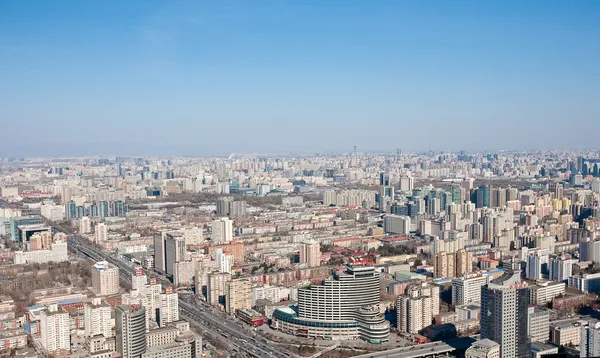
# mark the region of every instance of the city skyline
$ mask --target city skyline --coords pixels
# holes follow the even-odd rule
[[[121,155],[209,155],[234,152],[317,152],[350,151],[355,144],[360,151],[407,150],[485,151],[539,149],[581,149],[590,145],[600,127],[598,103],[600,72],[593,64],[600,60],[598,45],[600,4],[592,0],[569,3],[558,1],[534,2],[362,2],[358,1],[306,2],[170,2],[84,3],[75,1],[36,4],[35,8],[20,0],[0,3],[0,67],[3,80],[0,86],[0,123],[15,135],[4,138],[0,150],[8,156]],[[572,122],[586,130],[568,133]]]

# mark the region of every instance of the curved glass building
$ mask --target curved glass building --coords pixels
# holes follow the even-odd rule
[[[273,314],[274,327],[289,333],[302,336],[335,339],[355,339],[360,338],[373,343],[379,343],[389,340],[389,322],[385,320],[379,309],[380,299],[379,274],[373,267],[355,266],[347,266],[346,270],[336,272],[331,279],[324,280],[321,285],[314,285],[298,290],[298,307],[276,310]]]

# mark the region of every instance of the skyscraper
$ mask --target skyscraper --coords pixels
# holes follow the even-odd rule
[[[482,186],[477,189],[476,198],[476,204],[477,208],[481,208],[485,207],[490,208],[491,206],[491,188],[489,185],[486,185]]]
[[[163,232],[160,234],[155,234],[154,239],[154,247],[155,267],[169,275],[173,275],[175,262],[181,261],[185,259],[186,246],[185,243],[185,238],[174,233]]]
[[[116,350],[120,353],[123,358],[141,358],[142,354],[146,352],[146,310],[140,305],[122,305],[115,308],[116,334]]]
[[[481,338],[487,338],[501,345],[500,358],[525,358],[530,357],[529,343],[527,333],[529,289],[526,283],[522,283],[519,273],[515,273],[509,270],[505,275],[482,287],[481,300]]]

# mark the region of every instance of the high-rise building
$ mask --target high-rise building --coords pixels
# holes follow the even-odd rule
[[[531,356],[527,333],[527,323],[529,295],[529,289],[526,283],[521,282],[521,274],[509,271],[501,277],[493,280],[488,284],[482,287],[481,302],[481,338],[487,338],[501,345],[500,358],[526,358]]]
[[[194,268],[195,262],[191,261],[179,261],[175,263],[175,268],[173,276],[173,282],[176,287],[190,287],[193,283],[194,273]]]
[[[589,319],[581,322],[580,331],[580,342],[579,346],[580,352],[580,357],[590,358],[595,357],[600,357],[600,321],[593,319]]]
[[[169,323],[174,322],[179,320],[179,303],[178,294],[170,287],[166,288],[164,293],[160,295],[160,301],[161,299],[160,308],[158,322],[161,327],[165,327]]]
[[[207,282],[207,302],[214,305],[219,304],[223,304],[225,300],[227,283],[231,279],[231,275],[229,273],[219,272],[208,273]]]
[[[140,305],[122,305],[115,308],[116,336],[116,350],[124,358],[141,358],[146,350],[146,309]]]
[[[600,262],[600,241],[592,241],[588,239],[579,243],[580,253],[580,261],[587,261]]]
[[[455,254],[442,251],[437,254],[434,258],[434,277],[439,278],[450,278],[455,277],[455,270],[456,258]]]
[[[543,278],[544,274],[548,274],[549,254],[549,250],[545,249],[538,249],[532,252],[530,251],[527,257],[527,264],[526,277],[533,280],[538,280]]]
[[[489,185],[485,185],[478,188],[476,194],[476,206],[477,208],[481,208],[485,207],[490,208],[491,206],[491,188]]]
[[[388,233],[403,235],[407,235],[410,233],[411,225],[411,219],[409,216],[397,215],[385,215],[383,219],[383,227],[385,232]]]
[[[91,303],[86,304],[84,308],[84,321],[85,337],[92,337],[98,335],[102,335],[107,338],[112,337],[111,307],[106,302],[102,302],[101,298],[94,298]]]
[[[104,296],[111,295],[119,293],[119,268],[105,261],[100,261],[91,267],[92,284],[92,288],[97,295]]]
[[[338,271],[334,273],[333,278],[324,280],[321,285],[314,284],[298,290],[298,303],[297,310],[287,309],[277,309],[273,314],[273,318],[282,330],[297,331],[301,330],[309,335],[317,334],[324,335],[333,339],[344,339],[361,338],[370,342],[375,343],[389,340],[389,322],[385,320],[379,309],[380,302],[379,273],[372,267],[347,266],[346,271]]]
[[[246,201],[243,201],[239,200],[237,201],[233,201],[229,203],[229,217],[232,218],[242,218],[246,216],[246,211],[247,205]]]
[[[186,249],[185,238],[176,234],[176,233],[163,232],[159,235],[155,233],[154,240],[154,247],[155,267],[170,276],[174,274],[174,265],[176,262],[185,260],[185,255]]]
[[[214,243],[224,243],[232,241],[233,237],[233,228],[232,221],[228,218],[221,218],[213,220],[212,225],[212,236],[211,238]]]
[[[550,263],[549,268],[550,268],[550,272],[549,279],[559,282],[568,280],[569,277],[572,276],[572,266],[575,261],[571,258],[567,257],[562,257],[558,258],[550,259]]]
[[[108,240],[108,229],[105,223],[97,223],[95,227],[95,237],[96,243],[100,244]]]
[[[233,259],[231,255],[232,254],[226,253],[222,249],[218,248],[220,249],[215,250],[214,255],[215,253],[215,260],[217,265],[217,269],[221,272],[231,274],[232,271]]]
[[[528,308],[528,322],[527,333],[530,338],[530,342],[538,342],[545,343],[550,337],[550,332],[549,313],[546,309],[539,307],[532,306]]]
[[[248,309],[252,308],[252,299],[251,290],[252,286],[249,280],[242,278],[232,279],[226,283],[226,312],[231,314],[235,313],[238,309]]]
[[[216,210],[216,215],[222,217],[224,217],[229,216],[230,212],[229,213],[230,206],[229,206],[232,201],[233,203],[234,198],[232,197],[221,197],[217,199]]]
[[[440,291],[439,286],[431,284],[424,283],[420,285],[414,285],[407,287],[405,295],[398,296],[397,305],[397,312],[398,330],[402,332],[407,332],[415,334],[424,328],[432,324],[433,319],[439,312],[439,297]]]
[[[70,320],[69,313],[60,308],[54,303],[41,313],[40,318],[40,329],[41,337],[40,342],[45,351],[51,354],[56,354],[57,352],[66,353],[70,352]]]
[[[399,190],[403,192],[410,192],[413,190],[414,184],[414,180],[415,179],[410,176],[401,176],[399,182]]]
[[[89,217],[82,217],[79,222],[79,233],[82,234],[86,234],[91,233],[91,221]]]
[[[137,267],[132,274],[131,283],[131,289],[133,290],[137,290],[143,294],[145,294],[145,290],[147,283],[148,285],[148,280],[147,276],[141,268]]]
[[[468,274],[472,271],[472,266],[471,257],[469,253],[464,249],[458,249],[455,254],[455,266],[454,264],[455,271],[455,275],[458,277]]]
[[[473,302],[477,302],[481,301],[481,287],[487,284],[488,279],[487,276],[479,275],[478,276],[468,277],[460,277],[452,279],[452,305],[457,306],[467,304]]]
[[[300,250],[300,263],[306,263],[308,267],[316,267],[320,265],[321,261],[321,252],[319,243],[313,240],[302,243]]]

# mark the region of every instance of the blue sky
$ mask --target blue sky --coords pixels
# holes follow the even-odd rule
[[[600,121],[600,1],[480,1],[325,0],[311,1],[184,1],[0,0],[0,124],[5,134],[0,141],[0,157],[9,155],[166,154],[202,155],[235,152],[314,152],[360,150],[426,150],[430,143],[433,150],[563,149],[597,147]]]

